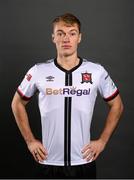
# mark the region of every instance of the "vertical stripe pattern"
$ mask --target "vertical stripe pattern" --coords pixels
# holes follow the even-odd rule
[[[71,109],[72,97],[65,97],[65,102],[64,117],[64,139],[65,137],[64,142],[64,165],[66,166],[70,166],[71,164]],[[71,86],[72,84],[72,73],[66,73],[65,76],[65,86]]]

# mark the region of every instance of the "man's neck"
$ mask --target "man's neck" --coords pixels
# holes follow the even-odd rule
[[[71,56],[65,56],[67,57],[63,56],[58,56],[57,59],[57,63],[62,67],[67,70],[69,70],[77,66],[78,65],[80,60],[77,56],[78,55],[73,55]]]

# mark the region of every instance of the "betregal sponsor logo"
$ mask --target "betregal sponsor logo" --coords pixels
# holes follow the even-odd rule
[[[78,89],[75,87],[66,88],[68,87],[64,88],[58,88],[60,89],[52,88],[46,88],[46,95],[62,95],[67,96],[71,95],[71,96],[75,95],[76,96],[89,95],[90,93],[90,88],[88,89]]]

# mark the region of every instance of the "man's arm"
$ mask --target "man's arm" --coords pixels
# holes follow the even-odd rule
[[[117,97],[112,100],[108,102],[108,104],[110,108],[106,121],[104,128],[101,134],[99,139],[97,140],[92,141],[88,144],[82,149],[83,157],[85,159],[88,161],[92,160],[96,160],[96,159],[99,155],[104,149],[107,143],[116,127],[119,121],[121,115],[123,111],[123,105],[122,101],[120,97],[120,95],[117,96]]]
[[[18,127],[27,145],[29,150],[32,154],[35,160],[38,161],[42,161],[47,158],[47,153],[46,149],[45,149],[40,141],[35,138],[32,132],[30,127],[27,113],[26,108],[26,104],[27,106],[28,101],[23,100],[17,92],[16,92],[12,101],[12,105],[11,105],[14,116]]]

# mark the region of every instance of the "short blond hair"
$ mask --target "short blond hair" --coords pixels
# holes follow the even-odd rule
[[[53,27],[54,29],[55,24],[61,21],[65,22],[65,23],[70,25],[77,24],[79,31],[80,33],[81,31],[81,23],[79,19],[77,17],[70,13],[65,13],[65,14],[58,16],[52,21]]]

